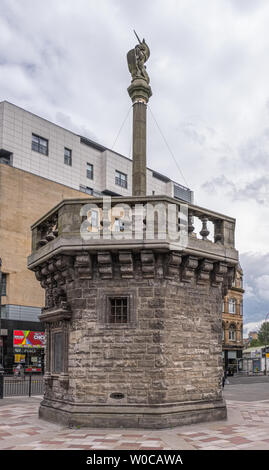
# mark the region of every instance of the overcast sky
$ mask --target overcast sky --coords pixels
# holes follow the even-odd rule
[[[149,44],[151,55],[147,63],[153,93],[148,114],[148,166],[191,188],[194,192],[196,204],[233,216],[237,219],[236,242],[245,276],[245,324],[262,321],[269,310],[269,257],[268,244],[269,222],[269,24],[269,0],[20,0],[0,0],[0,100],[7,100],[69,129],[89,137],[104,145],[129,156],[131,147],[131,102],[126,90],[131,82],[125,55],[136,44],[133,29]],[[177,161],[176,165],[154,120],[155,118]],[[125,125],[116,141],[119,130],[126,117]]]

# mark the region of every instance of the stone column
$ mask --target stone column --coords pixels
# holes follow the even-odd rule
[[[145,196],[147,191],[146,188],[146,170],[147,166],[146,151],[146,135],[147,113],[147,103],[151,95],[152,95],[151,88],[145,80],[141,78],[140,79],[136,78],[132,82],[128,89],[128,92],[133,102],[133,157],[132,180],[132,196]]]
[[[141,101],[136,101],[133,105],[133,159],[132,178],[133,196],[146,196],[146,118],[147,106],[145,102]]]

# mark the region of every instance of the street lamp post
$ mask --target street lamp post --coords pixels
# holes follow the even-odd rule
[[[265,327],[265,377],[267,374],[267,358],[266,354],[267,352],[267,348],[268,336],[266,326]],[[268,312],[265,318],[265,325],[269,317],[269,313]]]

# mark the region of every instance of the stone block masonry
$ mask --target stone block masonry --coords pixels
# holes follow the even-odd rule
[[[130,278],[125,278],[121,269],[120,256],[116,253],[108,253],[112,268],[104,273],[102,259],[97,254],[81,253],[75,256],[61,257],[38,268],[36,274],[46,288],[47,305],[41,319],[45,322],[49,345],[46,376],[46,393],[40,408],[40,417],[65,423],[103,427],[128,427],[161,428],[205,420],[226,418],[226,408],[222,398],[221,378],[222,374],[221,339],[221,304],[222,298],[221,283],[215,284],[213,274],[203,284],[199,283],[200,275],[198,266],[185,281],[184,271],[187,260],[183,259],[172,279],[167,268],[172,253],[152,253],[153,267],[151,276],[143,268],[144,257],[139,253],[129,253],[133,267]],[[108,300],[113,297],[129,299],[129,316],[127,323],[115,324],[108,322]],[[54,333],[65,331],[68,336],[62,346],[67,369],[55,372]],[[70,273],[64,286],[64,299],[57,303],[56,287],[51,281],[51,276],[56,279],[58,267],[66,265]]]

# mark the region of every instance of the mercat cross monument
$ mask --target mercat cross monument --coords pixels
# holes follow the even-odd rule
[[[32,225],[32,251],[28,259],[28,268],[34,272],[45,291],[45,304],[40,318],[46,329],[45,393],[39,409],[40,418],[69,425],[96,427],[153,428],[165,428],[203,421],[226,419],[226,406],[222,396],[222,375],[221,310],[222,298],[233,280],[235,266],[238,262],[238,254],[234,246],[235,218],[164,195],[148,195],[146,185],[146,125],[147,103],[152,93],[145,64],[151,54],[147,42],[138,40],[138,44],[126,55],[132,79],[128,91],[133,104],[133,170],[132,197],[91,197],[63,200]],[[193,223],[195,218],[202,222],[202,230],[196,234]],[[213,232],[209,240],[208,221],[212,222]]]

